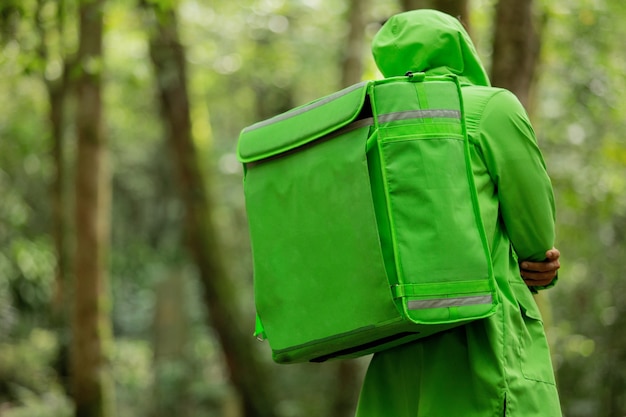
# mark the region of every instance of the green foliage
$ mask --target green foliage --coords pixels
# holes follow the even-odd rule
[[[13,342],[0,342],[0,404],[10,404],[7,416],[29,416],[40,417],[70,415],[71,404],[62,391],[52,365],[56,358],[58,346],[57,337],[53,332],[39,328],[33,328],[25,337]]]
[[[3,96],[12,98],[0,113],[0,137],[4,138],[0,143],[0,188],[2,195],[0,202],[0,297],[7,302],[0,310],[6,315],[15,306],[30,311],[40,310],[46,306],[52,283],[55,261],[52,255],[50,239],[47,234],[47,224],[50,212],[42,201],[42,196],[46,196],[51,166],[47,154],[48,147],[44,113],[45,103],[42,99],[44,90],[35,77],[27,75],[22,71],[21,54],[31,54],[20,43],[14,41],[0,47],[3,53],[0,62],[0,91]],[[8,320],[0,329],[0,341],[6,334]]]
[[[19,23],[21,13],[24,11],[24,7],[19,0],[5,0],[0,5],[0,21],[1,35],[0,39],[3,41],[9,40],[15,37]]]
[[[115,382],[118,413],[118,417],[129,417],[149,414],[152,394],[152,386],[154,379],[154,373],[152,369],[152,359],[153,353],[150,344],[144,340],[117,338],[111,359],[113,375]]]
[[[3,411],[3,416],[8,417],[70,417],[74,416],[74,408],[69,398],[60,392],[46,392],[41,395],[37,395],[25,389],[20,389],[17,398],[22,405]]]
[[[45,311],[52,291],[55,261],[48,239],[44,237],[39,237],[31,240],[18,237],[11,242],[10,249],[14,262],[12,274],[6,276],[12,289],[14,302],[23,307],[22,310]]]

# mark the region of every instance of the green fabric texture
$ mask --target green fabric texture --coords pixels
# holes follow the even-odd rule
[[[242,130],[238,146],[238,156],[245,165],[244,187],[253,254],[255,302],[259,318],[256,333],[268,338],[275,362],[288,363],[360,356],[424,337],[493,314],[498,303],[487,238],[483,226],[471,169],[470,148],[463,121],[460,87],[456,77],[418,74],[359,84]],[[456,253],[455,262],[450,262],[450,252]]]
[[[540,313],[531,293],[519,275],[518,259],[542,260],[546,251],[555,244],[554,219],[555,211],[551,184],[529,120],[522,106],[514,95],[502,89],[491,88],[469,38],[457,20],[440,12],[420,10],[392,16],[374,38],[372,49],[378,66],[385,76],[394,76],[407,70],[456,74],[464,83],[461,89],[474,183],[477,191],[482,221],[488,238],[499,302],[495,315],[433,336],[374,354],[368,369],[358,404],[357,417],[450,417],[553,417],[562,416],[547,342]],[[457,253],[449,252],[450,262],[455,263]]]

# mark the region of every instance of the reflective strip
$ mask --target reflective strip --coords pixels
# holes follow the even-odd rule
[[[425,110],[420,110],[397,112],[379,115],[378,119],[379,123],[383,123],[401,120],[411,119],[432,118],[450,118],[461,119],[461,112],[457,110],[433,109],[427,109]]]
[[[408,301],[407,306],[409,310],[416,310],[436,308],[458,307],[462,306],[482,304],[491,304],[493,300],[492,295],[485,295],[481,296],[471,296],[450,298],[419,300],[412,300]]]
[[[270,125],[285,120],[326,104],[338,98],[361,88],[368,84],[368,82],[364,81],[330,95],[306,105],[281,114],[274,117],[254,124],[244,129],[243,132],[249,132],[265,126]]]
[[[366,126],[372,126],[374,121],[372,117],[367,118],[355,120],[355,121],[342,128],[337,131],[337,136],[338,136],[348,131],[352,130]]]
[[[390,286],[395,298],[404,297],[413,297],[422,299],[426,296],[433,295],[433,298],[438,295],[447,294],[455,294],[459,295],[466,294],[469,296],[471,294],[475,295],[480,294],[485,295],[491,293],[492,289],[492,284],[488,276],[484,278],[475,280],[468,280],[448,282],[428,283],[416,284],[418,283],[402,284]]]

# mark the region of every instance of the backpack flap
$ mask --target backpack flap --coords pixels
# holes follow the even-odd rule
[[[247,163],[265,159],[292,150],[322,137],[348,124],[357,118],[363,106],[367,90],[368,82],[362,82],[307,104],[245,128],[240,135],[237,152],[240,162]]]

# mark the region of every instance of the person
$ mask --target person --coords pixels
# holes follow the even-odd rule
[[[363,383],[356,411],[358,417],[561,417],[558,393],[541,316],[532,293],[555,284],[560,252],[554,248],[555,230],[555,211],[552,187],[528,117],[518,99],[509,91],[491,87],[487,74],[467,33],[457,19],[435,10],[416,10],[395,15],[384,24],[373,39],[372,50],[377,66],[385,77],[404,75],[408,72],[424,72],[428,75],[456,74],[460,82],[468,137],[470,142],[472,167],[484,226],[488,237],[500,304],[494,316],[375,354],[372,358]]]

